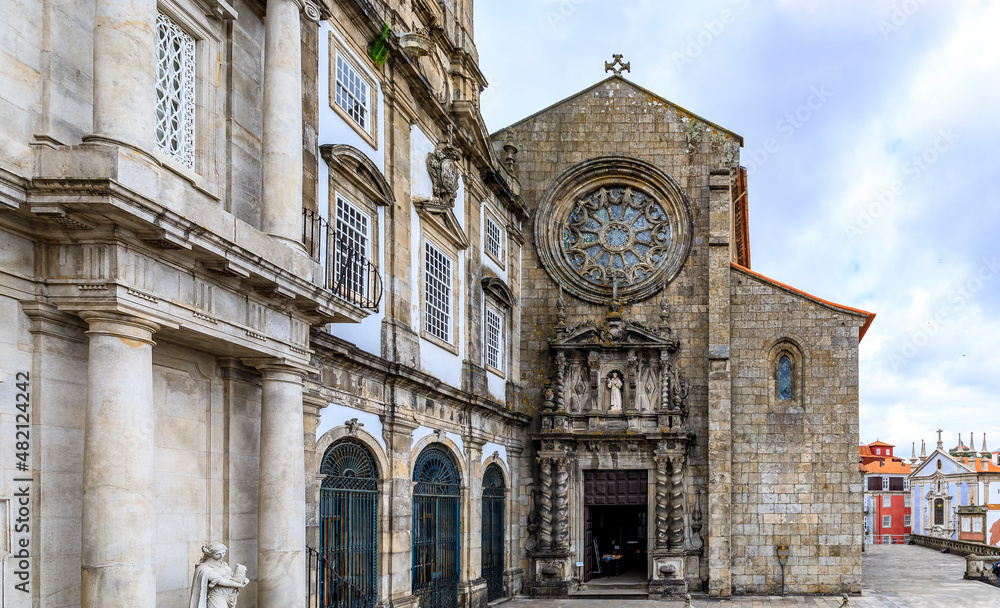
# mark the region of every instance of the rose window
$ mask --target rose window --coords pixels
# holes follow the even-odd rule
[[[667,213],[659,202],[649,195],[631,187],[612,187],[600,188],[587,194],[573,206],[564,224],[562,232],[562,248],[567,262],[574,271],[589,282],[597,285],[622,287],[634,285],[649,277],[667,259],[671,238],[671,228]]]

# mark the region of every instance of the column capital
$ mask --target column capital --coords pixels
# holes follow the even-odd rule
[[[305,18],[310,21],[318,23],[320,20],[324,20],[331,17],[331,13],[323,0],[292,0],[299,8]]]
[[[246,365],[258,369],[261,373],[262,377],[266,379],[280,380],[302,384],[306,376],[311,373],[319,373],[318,369],[305,364],[280,357],[254,357],[250,358],[242,358],[242,362]]]
[[[88,323],[89,328],[85,333],[89,335],[110,335],[155,345],[152,339],[152,335],[160,330],[161,326],[153,321],[135,316],[101,311],[93,311],[85,310],[78,313],[81,318]]]

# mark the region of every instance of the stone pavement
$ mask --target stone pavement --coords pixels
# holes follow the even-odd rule
[[[967,581],[962,578],[965,568],[964,558],[921,547],[901,545],[876,545],[867,547],[863,560],[863,588],[861,596],[850,596],[849,603],[850,608],[1000,608],[1000,589],[977,581]],[[840,597],[821,596],[748,596],[724,600],[692,599],[692,608],[838,608],[842,601]],[[684,601],[590,600],[531,600],[519,598],[505,604],[503,608],[648,608],[655,606],[667,608],[682,608]]]

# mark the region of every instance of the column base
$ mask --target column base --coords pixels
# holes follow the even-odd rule
[[[487,584],[484,578],[478,578],[460,586],[458,602],[459,608],[485,608],[488,604]]]
[[[688,586],[685,580],[685,572],[686,552],[682,549],[657,549],[650,552],[653,568],[653,575],[649,585],[650,599],[657,599],[665,597],[683,597],[688,591]]]
[[[544,598],[567,597],[572,585],[573,570],[571,566],[569,553],[560,551],[556,552],[536,552],[532,555],[534,579],[529,584],[529,594],[534,598]]]

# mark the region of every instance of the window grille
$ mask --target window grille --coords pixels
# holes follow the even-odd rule
[[[486,307],[486,365],[500,371],[503,360],[502,355],[503,333],[503,320],[500,314],[491,308]]]
[[[341,273],[341,286],[349,293],[360,293],[364,291],[367,269],[363,262],[369,259],[370,225],[369,217],[348,201],[338,195],[336,199],[337,206],[336,215],[336,228],[338,235],[335,253],[335,268]]]
[[[155,136],[158,149],[187,167],[194,169],[195,89],[195,40],[164,14],[157,13],[156,116]]]
[[[425,329],[429,334],[446,342],[451,342],[451,296],[452,274],[452,261],[429,242],[425,242],[425,296],[426,314]]]
[[[486,227],[486,251],[500,262],[502,253],[502,234],[499,226],[487,212],[485,221]]]
[[[336,104],[367,133],[369,131],[370,115],[369,101],[370,97],[370,87],[368,83],[354,67],[338,51],[336,59]]]

